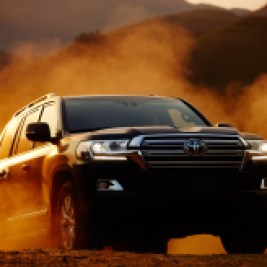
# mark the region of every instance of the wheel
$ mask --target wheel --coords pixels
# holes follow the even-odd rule
[[[78,217],[78,207],[72,183],[67,181],[61,188],[58,197],[56,207],[55,219],[56,227],[57,243],[60,248],[69,249],[78,248],[80,247],[79,240],[78,232],[77,230],[79,226]]]
[[[141,239],[136,243],[133,242],[134,248],[133,246],[134,251],[142,253],[148,253],[165,254],[167,251],[167,240],[165,239],[149,238],[151,239]]]
[[[64,183],[59,192],[59,193],[56,205],[55,220],[56,231],[57,241],[57,246],[64,249],[73,249],[88,248],[93,249],[100,248],[100,243],[96,242],[96,238],[91,234],[89,233],[93,233],[91,224],[88,219],[90,216],[88,211],[86,215],[82,215],[78,204],[77,197],[73,184],[74,183],[67,181],[69,182]]]
[[[265,236],[264,234],[260,233],[260,231],[247,231],[243,229],[241,230],[237,229],[234,231],[232,230],[221,235],[221,241],[227,253],[232,254],[251,254],[264,253],[266,247]]]
[[[168,239],[158,238],[138,238],[136,239],[130,239],[117,241],[117,243],[112,247],[116,250],[121,251],[127,251],[141,253],[148,253],[165,254],[167,251],[167,245]]]

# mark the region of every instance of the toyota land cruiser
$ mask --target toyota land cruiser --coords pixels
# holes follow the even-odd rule
[[[0,209],[9,224],[21,220],[38,221],[38,227],[47,227],[58,246],[67,249],[87,247],[92,248],[99,248],[108,243],[120,249],[163,252],[169,238],[186,236],[190,234],[207,233],[220,236],[226,251],[230,253],[256,253],[263,252],[267,244],[266,231],[267,143],[256,135],[243,133],[226,124],[213,125],[191,105],[184,100],[164,97],[132,96],[60,96],[49,94],[38,99],[17,111],[2,132],[0,140],[0,185],[1,195],[5,197]]]

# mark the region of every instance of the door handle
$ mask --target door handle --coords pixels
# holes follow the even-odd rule
[[[8,174],[8,170],[4,169],[3,168],[0,172],[0,180],[4,180],[7,179]]]
[[[26,163],[21,166],[21,167],[24,172],[26,172],[30,169],[30,165]]]

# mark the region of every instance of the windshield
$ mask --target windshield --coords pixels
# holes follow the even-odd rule
[[[180,100],[163,98],[141,97],[123,97],[115,96],[113,97],[93,97],[71,98],[65,98],[64,102],[66,125],[69,132],[79,132],[100,129],[118,127],[156,126],[161,125],[169,126],[178,128],[182,127],[205,126],[209,125],[207,121],[183,102]]]

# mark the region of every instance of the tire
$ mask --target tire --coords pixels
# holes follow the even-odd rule
[[[59,192],[56,204],[55,221],[57,241],[57,247],[65,249],[79,249],[84,248],[97,249],[101,248],[99,242],[96,243],[96,238],[89,234],[93,232],[92,227],[88,219],[90,216],[88,211],[86,215],[87,216],[83,215],[78,204],[77,195],[72,182],[68,181],[63,184]]]
[[[236,231],[230,231],[225,233],[221,235],[221,241],[227,253],[232,254],[260,254],[264,253],[266,247],[265,236],[264,234],[260,233],[260,231],[251,231],[241,230],[237,229]]]
[[[133,239],[121,240],[113,247],[115,250],[122,251],[127,251],[141,253],[146,253],[165,254],[167,251],[167,245],[168,239],[158,238],[136,238],[138,239]]]
[[[133,245],[135,245],[134,249],[135,249],[134,251],[142,253],[151,253],[162,254],[166,254],[167,250],[167,240],[163,239],[151,238],[153,239],[141,239],[137,241],[139,242]]]
[[[78,215],[78,207],[76,198],[73,186],[71,182],[64,183],[59,192],[56,204],[55,220],[56,228],[57,243],[58,247],[65,249],[71,249],[78,248],[81,246],[79,238],[77,229],[79,228]]]

